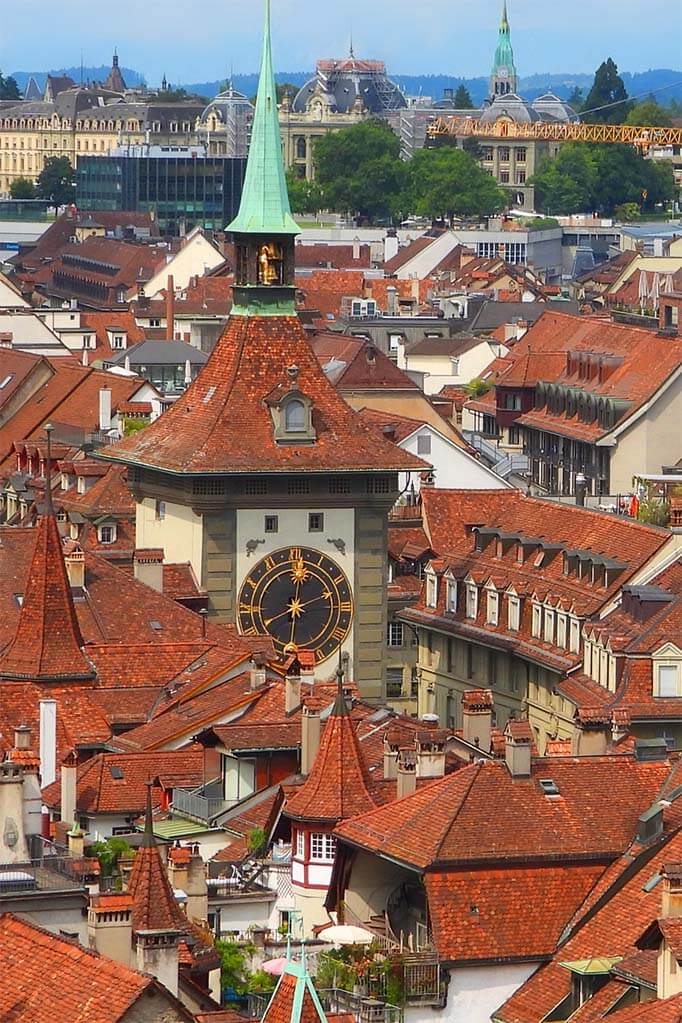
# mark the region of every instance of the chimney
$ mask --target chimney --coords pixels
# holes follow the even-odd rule
[[[134,553],[134,575],[136,580],[162,593],[163,589],[163,559],[164,553],[163,549],[148,549],[136,549]]]
[[[321,725],[319,712],[304,705],[302,716],[301,759],[301,771],[302,775],[308,775],[312,768],[320,743]]]
[[[663,881],[661,911],[661,917],[665,919],[682,917],[682,863],[665,863],[662,868]]]
[[[384,733],[383,748],[383,774],[385,780],[391,780],[397,778],[397,772],[399,753],[399,741],[397,736],[392,736],[388,731]]]
[[[41,785],[45,787],[56,780],[56,737],[57,715],[57,702],[53,699],[44,699],[39,701],[39,748]]]
[[[77,811],[77,768],[78,762],[76,752],[72,749],[67,755],[61,765],[61,820],[69,825],[75,824]]]
[[[174,314],[175,306],[174,283],[173,276],[169,274],[167,278],[166,295],[166,336],[168,340],[174,340],[175,336],[175,318]]]
[[[400,749],[397,761],[397,798],[400,799],[411,794],[416,790],[417,764],[416,756],[414,751],[410,749]]]
[[[75,547],[64,554],[64,561],[71,589],[83,589],[85,586],[85,559],[83,549],[76,545]]]
[[[355,236],[353,240],[352,255],[353,260],[356,261],[360,259],[360,250],[361,248],[359,236]]]
[[[68,846],[68,856],[73,859],[82,859],[84,855],[84,833],[75,821],[72,827],[67,834]]]
[[[393,317],[397,315],[397,291],[396,287],[391,285],[387,287],[386,291],[387,295],[387,314]]]
[[[630,716],[628,710],[616,708],[612,711],[611,718],[611,738],[613,743],[617,743],[622,739],[629,734],[630,726]]]
[[[300,706],[301,700],[301,680],[300,675],[288,674],[285,677],[285,714],[291,714]]]
[[[399,243],[396,230],[395,229],[389,229],[386,234],[384,241],[384,262],[387,262],[397,254],[399,249]]]
[[[510,719],[507,723],[504,734],[505,742],[505,759],[508,770],[513,778],[520,778],[529,777],[531,772],[531,753],[532,735],[528,721],[524,719]]]
[[[259,657],[253,656],[250,663],[250,689],[253,691],[261,688],[266,685],[266,670],[264,661]]]
[[[99,428],[100,432],[107,432],[111,429],[112,401],[112,396],[111,389],[106,385],[100,388],[99,395]]]
[[[91,896],[88,912],[88,942],[89,948],[115,961],[129,967],[133,965],[132,950],[132,920],[133,900],[128,894],[109,894],[99,893]]]
[[[82,365],[87,368],[89,364],[89,352],[88,348],[84,346],[82,350]]]
[[[479,748],[482,752],[489,753],[491,749],[491,740],[493,701],[492,691],[485,689],[468,690],[462,696],[463,718],[463,740]]]
[[[585,707],[578,710],[574,716],[576,726],[572,738],[572,755],[577,756],[591,756],[602,755],[606,753],[611,722],[610,714],[598,708]]]
[[[575,490],[576,506],[580,507],[584,507],[585,503],[587,488],[587,480],[583,472],[578,472],[575,477]]]
[[[443,777],[445,773],[445,744],[447,737],[447,731],[433,728],[416,733],[416,775],[420,778],[434,778]]]
[[[187,871],[187,880],[183,889],[187,896],[187,914],[190,920],[207,922],[208,916],[208,900],[207,867],[200,854],[198,844],[193,844]]]
[[[0,863],[20,863],[29,860],[30,856],[24,826],[24,773],[21,765],[8,760],[0,764]]]

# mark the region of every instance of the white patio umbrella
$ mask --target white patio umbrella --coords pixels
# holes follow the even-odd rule
[[[351,925],[343,925],[342,924],[329,926],[318,932],[318,938],[323,941],[333,944],[343,945],[360,944],[370,944],[376,937],[372,932],[362,927]]]

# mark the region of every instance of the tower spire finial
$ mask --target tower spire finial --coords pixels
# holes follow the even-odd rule
[[[145,784],[147,788],[146,799],[145,824],[144,833],[141,846],[146,848],[151,847],[156,845],[153,832],[152,799],[152,789],[153,783],[150,777]]]
[[[54,518],[54,509],[52,495],[51,468],[52,449],[51,448],[51,437],[54,427],[49,422],[45,427],[45,431],[47,439],[46,446],[45,486],[45,514]]]

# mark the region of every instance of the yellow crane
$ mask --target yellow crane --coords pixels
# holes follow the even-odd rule
[[[543,140],[557,142],[577,141],[599,143],[627,143],[646,149],[654,147],[682,146],[682,128],[601,124],[545,122],[518,123],[506,118],[490,122],[482,122],[472,117],[456,118],[446,118],[440,117],[431,122],[427,129],[427,138],[431,141],[446,138],[463,138],[467,137],[524,140]]]

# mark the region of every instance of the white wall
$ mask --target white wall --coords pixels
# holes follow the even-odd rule
[[[165,517],[157,520],[155,512],[155,501],[150,498],[145,498],[136,505],[136,548],[164,548],[164,562],[170,563],[190,561],[197,578],[202,579],[202,548],[203,540],[202,519],[189,508],[168,502],[165,505]]]
[[[151,299],[158,297],[161,290],[166,288],[168,275],[173,275],[174,289],[185,289],[193,275],[203,276],[208,270],[213,269],[223,263],[223,257],[216,247],[198,231],[190,234],[181,250],[170,258],[166,265],[152,277],[150,281],[145,284],[145,294]]]
[[[451,969],[446,1008],[441,1012],[435,1013],[429,1009],[408,1009],[405,1013],[405,1023],[427,1023],[436,1019],[445,1023],[490,1023],[492,1014],[537,970],[538,964],[523,963]]]
[[[498,489],[509,488],[509,484],[490,469],[429,426],[426,425],[400,443],[400,448],[418,456],[419,436],[431,435],[431,453],[419,456],[432,464],[435,472],[435,486],[439,488],[460,489]],[[418,490],[420,482],[418,474],[414,473],[410,474],[402,473],[400,477],[400,488],[402,492],[408,485],[408,476]]]

